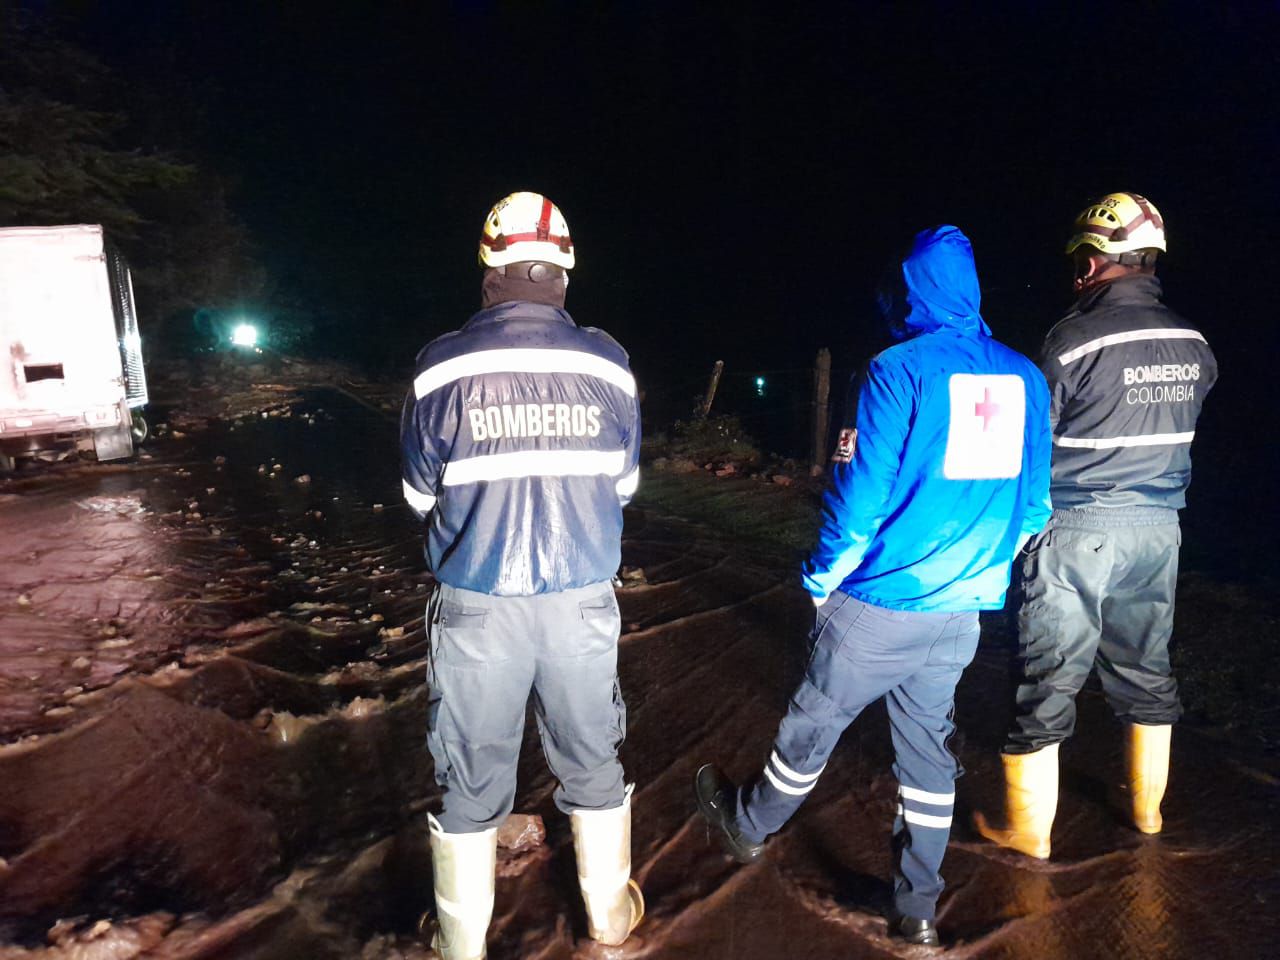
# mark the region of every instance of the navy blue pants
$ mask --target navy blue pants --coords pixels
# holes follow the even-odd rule
[[[744,836],[758,843],[782,828],[816,784],[841,734],[865,707],[883,695],[886,700],[896,758],[894,772],[899,784],[899,802],[893,830],[893,844],[897,857],[894,880],[894,906],[900,914],[933,920],[943,884],[939,871],[949,837],[959,765],[946,744],[953,731],[954,691],[964,668],[973,659],[979,636],[978,613],[926,613],[899,611],[873,606],[837,590],[817,613],[810,662],[779,729],[769,761],[759,777],[739,792],[737,822]]]

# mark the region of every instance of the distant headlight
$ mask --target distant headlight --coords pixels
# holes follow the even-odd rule
[[[250,324],[240,324],[234,329],[231,339],[233,345],[247,347],[255,347],[258,339],[258,333],[256,328]]]

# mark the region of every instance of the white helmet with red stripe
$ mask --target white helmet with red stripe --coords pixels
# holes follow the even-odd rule
[[[1073,234],[1065,249],[1069,255],[1082,246],[1088,246],[1106,255],[1121,255],[1141,250],[1166,250],[1165,234],[1163,220],[1156,206],[1140,194],[1119,192],[1107,195],[1093,202],[1078,215],[1075,221]]]
[[[565,219],[557,207],[543,195],[531,192],[515,192],[495,204],[486,218],[479,248],[479,260],[486,267],[499,267],[518,262],[535,261],[554,264],[564,269],[571,269],[575,264],[574,250]]]

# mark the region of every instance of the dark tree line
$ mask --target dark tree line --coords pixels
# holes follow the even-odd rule
[[[158,142],[166,135],[157,117],[182,113],[171,91],[149,90],[127,83],[90,54],[59,35],[48,23],[19,9],[0,7],[0,226],[100,223],[130,259],[143,322],[153,333],[183,331],[196,309],[223,309],[262,298],[266,279],[254,260],[248,233],[228,207],[226,181]]]

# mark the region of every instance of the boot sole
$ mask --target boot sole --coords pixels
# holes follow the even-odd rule
[[[605,946],[618,947],[626,943],[631,935],[642,921],[645,914],[645,901],[641,890],[635,879],[629,879],[627,885],[627,892],[631,906],[631,918],[630,923],[625,934],[615,940],[610,939],[605,935],[598,936],[589,934],[593,941]]]
[[[1005,829],[999,829],[989,824],[981,813],[973,813],[973,824],[978,833],[987,840],[1005,849],[1009,849],[1035,859],[1046,860],[1050,858],[1051,847],[1049,843],[1026,843],[1018,842],[1015,838],[1019,836],[1015,832]]]

